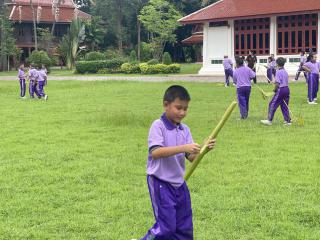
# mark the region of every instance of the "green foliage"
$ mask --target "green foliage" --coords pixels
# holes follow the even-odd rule
[[[139,65],[140,64],[132,63],[125,63],[123,64],[122,64],[121,68],[121,72],[129,74],[136,73],[140,73],[141,71]]]
[[[140,44],[141,60],[142,62],[146,62],[153,58],[153,48],[150,43],[143,42]]]
[[[50,56],[51,49],[52,50],[51,46],[52,40],[53,42],[53,37],[49,29],[47,28],[37,28],[38,40],[38,46],[39,50],[43,50],[47,52]]]
[[[176,40],[176,36],[174,32],[179,25],[178,20],[183,16],[175,9],[174,5],[165,0],[150,0],[148,4],[142,9],[139,18],[151,35],[151,42],[153,49],[153,57],[157,59],[162,59],[163,50],[166,43],[174,43]]]
[[[85,61],[95,61],[104,60],[106,59],[104,54],[100,52],[92,51],[94,52],[90,52],[85,55]]]
[[[179,73],[181,68],[182,67],[178,64],[173,64],[169,65],[161,64],[150,65],[146,63],[143,63],[139,65],[142,74],[157,74],[161,73],[166,74],[170,74]]]
[[[124,60],[122,59],[110,59],[112,60],[96,61],[80,61],[76,62],[76,72],[81,74],[90,73],[97,73],[99,70],[106,69],[110,72],[109,73],[115,72],[119,72],[121,68],[121,66],[124,62]]]
[[[119,50],[119,49],[112,48],[108,48],[105,52],[106,59],[114,59],[122,57],[122,55]]]
[[[163,62],[162,60],[163,64],[168,65],[172,64],[172,60],[171,55],[167,52],[165,52],[163,56]]]
[[[102,20],[100,16],[93,16],[92,19],[84,22],[85,30],[85,39],[84,41],[87,46],[93,51],[98,47],[102,45],[104,40],[104,38],[107,32],[105,27],[102,24]]]
[[[47,52],[40,50],[42,51],[33,51],[29,58],[27,59],[27,63],[32,64],[37,68],[42,66],[42,64],[46,66],[48,69],[52,64],[52,59],[48,56]]]
[[[150,65],[155,65],[160,63],[159,60],[156,59],[152,59],[148,61],[147,64]]]
[[[130,53],[130,62],[136,62],[137,60],[137,55],[135,50],[132,50]]]

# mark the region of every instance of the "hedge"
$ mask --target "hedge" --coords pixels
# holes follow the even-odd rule
[[[107,70],[111,73],[115,72],[119,72],[122,64],[124,63],[124,60],[120,59],[110,59],[112,60],[98,61],[80,61],[76,62],[76,72],[81,74],[90,73],[96,73],[100,70],[105,69],[103,70]]]

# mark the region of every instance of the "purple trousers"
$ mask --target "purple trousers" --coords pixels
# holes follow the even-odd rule
[[[288,108],[290,96],[290,91],[288,87],[283,87],[278,89],[273,98],[269,104],[269,108],[268,119],[270,121],[272,121],[274,117],[274,115],[278,107],[280,106],[285,121],[287,122],[291,122],[291,120],[289,110]]]
[[[140,240],[193,240],[193,231],[192,212],[190,194],[186,182],[178,188],[173,187],[172,185],[153,176],[148,176],[147,181],[156,223],[151,227],[146,235]]]
[[[20,84],[20,97],[25,97],[26,89],[26,83],[25,79],[21,79],[19,80]]]
[[[319,88],[319,74],[311,73],[309,73],[308,76],[308,99],[310,102],[314,101],[315,98],[317,98],[317,96]]]
[[[251,91],[251,86],[243,86],[245,87],[241,87],[237,88],[237,93],[238,101],[241,117],[241,119],[245,119],[248,117],[249,109],[249,102]]]
[[[306,73],[306,71],[305,73],[302,67],[303,66],[300,66],[296,74],[295,79],[295,80],[299,80],[298,79],[300,75],[302,71],[303,72],[307,83],[308,81],[308,77]]]
[[[225,81],[228,86],[229,86],[229,82],[230,84],[229,79],[231,76],[233,79],[233,71],[230,67],[230,69],[225,69]]]
[[[270,81],[272,81],[273,77],[273,69],[272,68],[268,68],[267,71],[267,76]]]
[[[34,96],[35,92],[38,97],[39,97],[39,94],[37,88],[37,83],[35,81],[31,80],[30,79],[29,86],[29,90],[30,98],[34,98]]]
[[[38,90],[37,88],[38,92],[37,96],[38,94],[38,98],[40,95],[40,99],[41,97],[45,97],[44,89],[45,81],[39,81],[38,84]]]

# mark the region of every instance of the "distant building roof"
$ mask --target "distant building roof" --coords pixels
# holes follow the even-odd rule
[[[32,15],[32,10],[30,6],[30,0],[12,0],[11,11],[9,18],[9,20],[16,22],[33,22]],[[91,15],[81,11],[77,9],[75,5],[72,0],[64,0],[64,3],[60,6],[58,19],[57,22],[60,23],[71,23],[77,13],[77,17],[84,19],[90,19]],[[38,7],[41,7],[40,22],[43,23],[50,23],[54,22],[54,16],[52,10],[52,0],[33,0],[34,7],[35,11],[35,15],[37,16]]]
[[[248,17],[252,17],[273,15],[280,14],[290,14],[312,12],[318,12],[320,9],[320,0],[253,0],[222,0],[210,5],[179,20],[180,23],[185,24],[199,23],[203,22],[224,20],[228,19],[232,19]]]

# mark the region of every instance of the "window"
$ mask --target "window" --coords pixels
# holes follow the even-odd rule
[[[219,27],[228,26],[228,21],[221,21],[219,22],[211,22],[209,23],[209,27]]]
[[[215,60],[211,60],[211,64],[222,64],[223,62],[223,60],[213,59]]]
[[[241,55],[248,54],[249,49],[253,51],[258,55],[265,55],[269,54],[270,41],[269,37],[270,37],[270,18],[258,18],[255,19],[236,20],[234,24],[235,31],[234,35],[235,43],[235,55]]]
[[[278,54],[298,54],[302,50],[304,51],[310,48],[317,50],[318,32],[318,14],[303,14],[305,15],[281,16],[277,17],[277,50]]]

